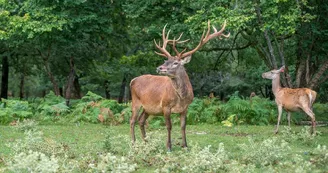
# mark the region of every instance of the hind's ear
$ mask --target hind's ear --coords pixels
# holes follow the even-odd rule
[[[181,62],[182,65],[189,63],[191,59],[191,56],[192,55],[188,56],[182,59]]]

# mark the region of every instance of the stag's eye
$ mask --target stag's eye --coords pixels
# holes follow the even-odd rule
[[[173,65],[178,65],[179,63],[178,62],[174,62]]]

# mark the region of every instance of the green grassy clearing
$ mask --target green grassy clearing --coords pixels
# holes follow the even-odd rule
[[[319,172],[325,172],[327,167],[315,163],[316,155],[312,153],[319,144],[324,145],[328,144],[328,127],[318,127],[317,129],[321,134],[312,139],[307,139],[305,137],[292,140],[286,135],[284,126],[281,126],[279,135],[273,135],[274,125],[264,126],[246,126],[246,125],[230,127],[226,127],[219,125],[200,124],[202,125],[187,125],[187,134],[188,150],[192,150],[197,147],[204,148],[211,145],[210,151],[214,152],[219,148],[219,144],[223,142],[225,151],[228,155],[229,161],[234,160],[243,162],[243,166],[248,164],[244,159],[248,152],[242,149],[241,144],[245,144],[251,146],[249,142],[250,137],[257,144],[272,138],[279,138],[287,141],[290,148],[287,152],[287,157],[291,157],[298,154],[304,159],[315,165],[315,170]],[[98,155],[109,152],[119,156],[129,157],[130,145],[129,125],[126,124],[117,126],[108,126],[97,124],[84,124],[39,125],[35,126],[38,130],[43,132],[43,137],[48,146],[54,142],[58,144],[54,145],[64,147],[65,152],[68,156],[67,160],[73,160],[78,161],[77,171],[86,169],[90,163],[99,161]],[[172,128],[172,136],[173,152],[169,153],[165,151],[166,136],[167,132],[165,127],[153,129],[148,128],[147,131],[150,137],[149,141],[154,140],[158,140],[156,144],[156,150],[145,158],[142,158],[142,154],[135,154],[139,157],[132,158],[133,162],[137,164],[136,172],[152,172],[162,167],[149,161],[157,157],[156,152],[161,155],[159,158],[172,159],[187,151],[179,146],[181,140],[180,129],[177,125]],[[7,144],[14,143],[25,137],[24,132],[19,130],[14,126],[0,126],[0,158],[2,171],[5,165],[12,156],[14,151]],[[292,126],[292,131],[296,134],[302,134],[303,126]],[[136,126],[137,143],[141,143],[139,127]],[[256,170],[261,171],[270,169],[265,166],[260,166],[255,164]]]

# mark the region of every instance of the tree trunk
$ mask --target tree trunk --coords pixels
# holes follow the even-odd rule
[[[2,61],[2,75],[1,92],[1,98],[7,99],[8,97],[8,87],[9,73],[9,69],[8,56],[3,56]]]
[[[104,84],[105,92],[106,99],[110,99],[110,85],[109,87],[110,84],[108,80],[105,80]]]
[[[125,93],[126,79],[127,81],[126,76],[124,73],[123,77],[122,84],[121,82],[120,92],[118,100],[119,103],[123,103],[123,101]]]
[[[75,94],[76,98],[81,99],[82,98],[81,91],[81,87],[79,83],[79,77],[75,74],[74,84]]]
[[[70,62],[70,72],[69,74],[67,83],[65,93],[66,101],[66,105],[69,106],[70,101],[72,92],[71,92],[73,84],[74,84],[75,73],[74,66],[73,58],[71,55]]]
[[[305,70],[305,62],[306,61],[302,60],[302,58],[299,58],[298,66],[297,66],[296,81],[296,88],[300,88],[302,84],[303,75]]]
[[[48,61],[44,61],[45,68],[49,78],[50,78],[50,80],[53,85],[54,92],[56,96],[60,96],[60,92],[59,87],[56,80],[55,79],[55,78],[50,69],[50,67],[48,63]]]
[[[50,80],[53,85],[55,95],[58,96],[60,95],[60,90],[58,85],[53,74],[52,74],[50,66],[48,61],[50,56],[51,48],[51,44],[48,48],[48,50],[47,55],[43,55],[41,51],[39,49],[35,49],[39,52],[39,54],[41,57],[42,58],[45,70],[47,73]]]
[[[267,43],[267,45],[269,50],[269,54],[272,66],[272,68],[277,69],[277,63],[276,58],[274,52],[273,45],[272,47],[271,39],[269,35],[267,28],[264,32],[264,37]],[[260,26],[263,25],[261,10],[259,6],[256,7],[256,12],[257,16]]]
[[[24,97],[24,89],[25,79],[25,75],[24,71],[21,75],[20,84],[19,89],[20,87],[19,95],[21,101]]]
[[[312,89],[317,88],[319,84],[326,81],[328,79],[326,78],[325,78],[319,81],[320,78],[328,68],[328,61],[327,59],[319,69],[318,71],[314,76],[311,81],[309,87]]]

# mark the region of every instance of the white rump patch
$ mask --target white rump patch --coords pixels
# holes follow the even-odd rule
[[[309,95],[310,103],[312,103],[312,95],[311,91]]]

